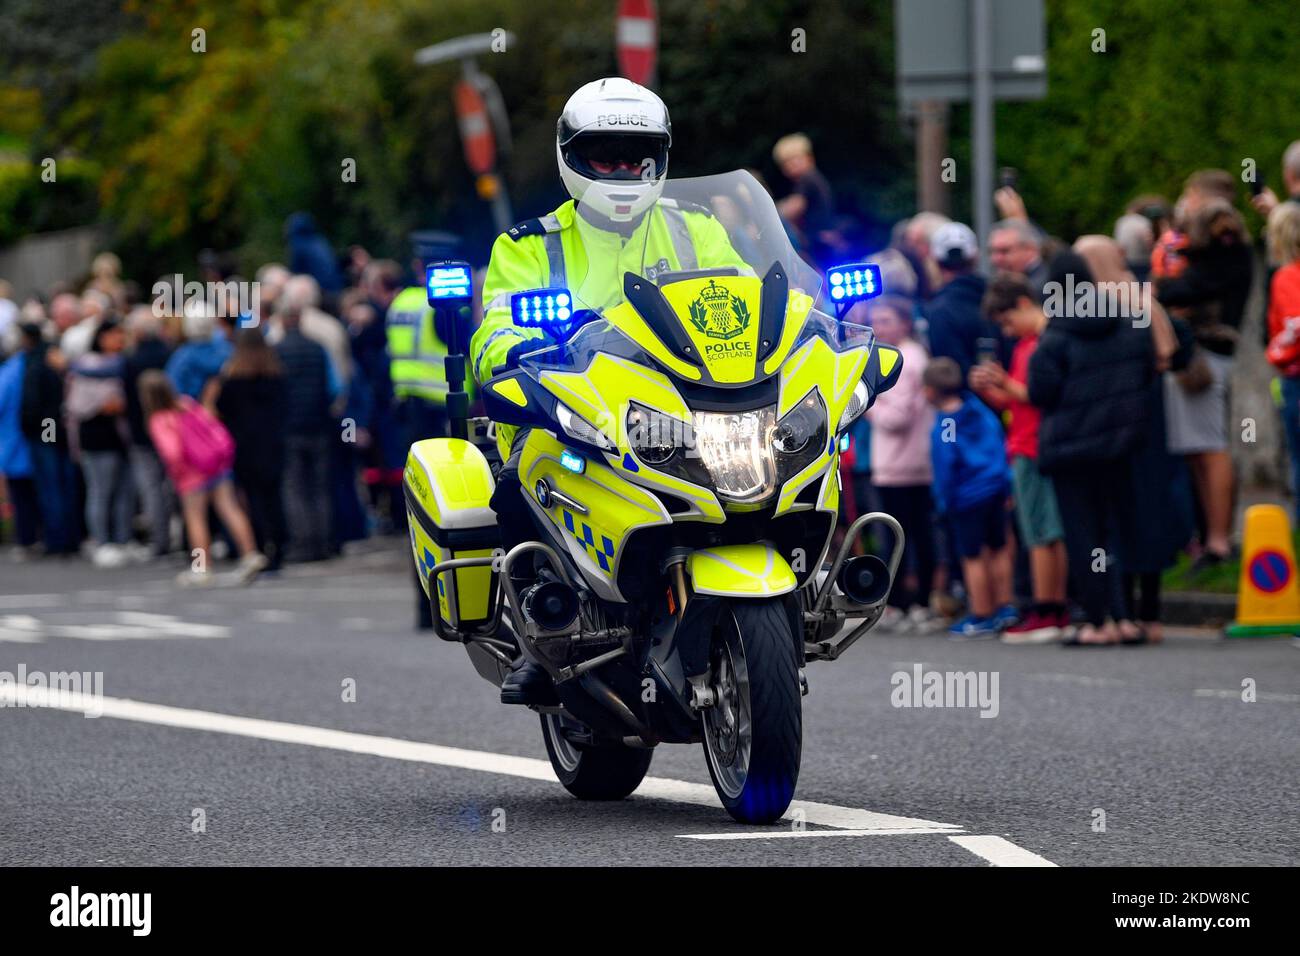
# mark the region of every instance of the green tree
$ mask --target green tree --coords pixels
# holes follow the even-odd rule
[[[1051,231],[1069,237],[1085,232],[1108,232],[1127,201],[1140,194],[1155,192],[1175,199],[1189,172],[1218,166],[1240,175],[1248,158],[1275,188],[1280,185],[1279,158],[1287,143],[1300,135],[1300,128],[1286,122],[1300,96],[1300,74],[1295,70],[1291,34],[1296,6],[1286,0],[1259,0],[1249,3],[1188,3],[1183,0],[1047,0],[1049,94],[1042,102],[1000,104],[997,114],[999,163],[1017,166],[1031,214]],[[1094,52],[1095,30],[1104,30],[1105,52]]]

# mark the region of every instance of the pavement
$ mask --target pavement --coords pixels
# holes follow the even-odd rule
[[[0,692],[0,865],[471,864],[528,865],[1300,865],[1294,808],[1300,753],[1300,643],[1290,638],[1224,641],[1210,630],[1176,629],[1163,646],[1092,649],[951,642],[938,635],[867,635],[838,661],[809,664],[801,777],[788,819],[763,829],[736,825],[717,804],[699,746],[665,745],[657,749],[648,779],[631,799],[609,805],[577,802],[553,779],[535,713],[498,704],[496,689],[476,675],[462,649],[412,629],[413,599],[402,541],[389,539],[356,556],[289,570],[247,588],[176,589],[168,564],[101,572],[78,560],[0,564],[0,681],[23,670],[28,682]],[[990,694],[982,706],[895,706],[930,674],[972,674]],[[30,675],[86,671],[82,696],[52,695]]]

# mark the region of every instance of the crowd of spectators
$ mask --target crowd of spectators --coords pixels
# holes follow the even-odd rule
[[[406,531],[399,490],[404,444],[387,406],[392,404],[384,330],[385,312],[407,277],[393,261],[374,261],[356,248],[340,264],[308,216],[296,215],[287,225],[289,267],[267,263],[248,284],[209,252],[199,258],[200,275],[208,282],[199,293],[176,285],[181,277],[163,277],[144,294],[141,285],[122,279],[120,261],[111,252],[97,256],[85,282],[0,306],[0,493],[17,559],[80,555],[102,568],[169,559],[185,567],[177,577],[185,585],[217,582],[216,562],[226,555],[235,563],[230,580],[239,582],[279,570],[286,561],[317,561],[339,554],[348,543],[378,533]]]
[[[1300,146],[1297,141],[1282,158],[1288,199],[1246,186],[1225,170],[1194,171],[1175,201],[1142,195],[1117,212],[1113,235],[1084,235],[1067,245],[1033,221],[1015,189],[1006,185],[993,197],[1003,218],[992,227],[983,254],[970,227],[926,211],[894,225],[890,247],[869,257],[881,267],[887,294],[854,307],[847,319],[872,326],[879,339],[902,349],[903,375],[854,428],[852,447],[842,463],[851,513],[885,510],[899,519],[906,533],[905,559],[880,627],[900,631],[936,630],[949,615],[952,638],[1099,645],[1162,640],[1161,579],[1182,553],[1195,574],[1232,559],[1235,488],[1229,421],[1229,383],[1255,269],[1255,251],[1238,204],[1249,200],[1267,218],[1266,239],[1273,268],[1268,293],[1269,359],[1281,374],[1279,396],[1298,487],[1300,476]]]
[[[908,632],[947,628],[953,637],[1105,644],[1161,640],[1160,576],[1183,551],[1202,569],[1232,558],[1234,479],[1227,415],[1229,379],[1254,270],[1253,244],[1237,207],[1240,183],[1226,171],[1193,172],[1176,201],[1142,195],[1117,212],[1113,236],[1086,235],[1067,245],[1034,222],[1013,187],[995,195],[1001,215],[982,248],[970,227],[928,210],[895,224],[889,246],[869,257],[881,266],[887,294],[852,308],[845,320],[867,324],[905,357],[901,379],[856,425],[842,464],[849,512],[888,511],[907,533],[904,562],[881,627]],[[0,281],[0,475],[18,557],[82,555],[104,569],[180,553],[186,585],[213,581],[211,557],[227,553],[241,582],[294,561],[319,561],[372,534],[404,532],[400,469],[410,438],[390,380],[384,317],[409,276],[355,246],[337,258],[309,215],[297,214],[286,224],[287,265],[268,263],[255,272],[255,300],[235,310],[188,300],[164,278],[145,296],[109,252],[97,257],[85,281],[16,303]],[[1300,484],[1300,146],[1299,141],[1283,157],[1284,200],[1263,188],[1251,200],[1267,218],[1269,359],[1280,372],[1280,401],[1296,479]],[[801,254],[823,268],[846,250],[845,229],[806,136],[781,138],[772,154],[791,188],[777,205]],[[204,254],[198,265],[205,281],[241,283],[217,254]]]

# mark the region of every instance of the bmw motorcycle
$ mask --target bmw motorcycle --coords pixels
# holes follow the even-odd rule
[[[851,303],[881,292],[879,270],[867,264],[832,269],[826,280],[797,256],[766,190],[746,172],[668,182],[658,206],[624,246],[617,263],[638,262],[636,243],[684,212],[708,216],[726,235],[724,264],[676,270],[666,256],[639,255],[640,267],[609,275],[619,265],[596,261],[564,287],[520,291],[511,301],[516,324],[546,328],[551,341],[483,384],[484,407],[498,434],[479,419],[470,439],[432,438],[412,445],[404,472],[412,550],[440,638],[463,644],[478,673],[498,686],[522,657],[543,667],[554,682],[559,704],[536,707],[549,760],[562,785],[581,799],[621,799],[637,789],[659,744],[700,743],[720,801],[735,820],[760,825],[783,817],[793,797],[800,769],[806,665],[836,659],[878,621],[901,556],[903,533],[894,518],[878,512],[858,518],[832,556],[841,492],[838,464],[850,426],[899,375],[902,355],[841,316]],[[494,450],[508,456],[511,440],[523,443],[518,473],[533,521],[524,541],[505,551],[491,500]],[[852,557],[854,545],[874,521],[890,526],[896,542],[887,562],[870,555]]]

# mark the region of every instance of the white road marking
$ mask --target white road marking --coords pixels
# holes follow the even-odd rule
[[[74,624],[48,623],[30,615],[0,615],[0,641],[39,642],[46,637],[61,637],[85,640],[124,640],[190,638],[224,638],[229,636],[230,630],[227,626],[185,622],[172,615],[147,613],[138,611],[118,611],[113,614],[115,621],[92,624]]]
[[[41,641],[40,622],[37,618],[27,615],[5,615],[0,617],[0,641],[35,643]]]
[[[945,826],[937,827],[860,829],[798,830],[751,831],[702,834],[681,834],[679,838],[711,841],[720,840],[746,840],[818,837],[856,837],[925,834],[949,834],[959,832]]]
[[[179,728],[216,732],[241,736],[539,780],[555,781],[549,761],[261,719],[244,717],[115,698],[68,693],[53,694],[46,688],[4,683],[0,685],[0,704],[45,707],[79,713],[93,707],[104,716]],[[839,829],[903,833],[916,830],[951,833],[962,832],[960,827],[924,820],[814,802],[795,801],[784,818]],[[646,777],[635,796],[717,808],[719,801],[712,786],[665,778]]]
[[[1242,690],[1204,689],[1196,689],[1194,693],[1195,697],[1206,697],[1226,699],[1241,700]],[[1274,692],[1257,692],[1256,699],[1262,701],[1270,701],[1292,703],[1300,702],[1300,695]]]
[[[964,835],[948,837],[952,842],[995,865],[1001,867],[1056,867],[1057,865],[1042,857],[1022,848],[999,836],[991,835]]]
[[[957,833],[961,827],[936,822],[814,802],[794,801],[782,819],[795,820],[801,812],[803,822],[843,829],[905,830],[919,828],[935,828]],[[636,795],[677,802],[713,807],[720,804],[712,786],[665,778],[647,777],[636,791]],[[542,761],[549,774],[549,763]]]

